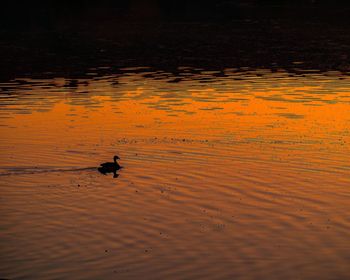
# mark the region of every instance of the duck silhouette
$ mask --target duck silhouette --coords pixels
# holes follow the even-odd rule
[[[113,173],[113,178],[116,178],[120,175],[116,173],[118,170],[122,168],[117,161],[119,159],[121,159],[117,156],[114,156],[114,162],[106,162],[101,164],[99,168],[98,166],[98,171],[102,174],[106,175],[108,173]]]

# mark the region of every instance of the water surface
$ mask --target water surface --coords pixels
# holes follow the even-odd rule
[[[120,69],[118,73],[102,76],[98,75],[99,69],[91,69],[85,76],[69,79],[65,78],[35,79],[19,77],[0,85],[0,208],[1,216],[0,277],[12,279],[302,279],[346,279],[350,277],[349,261],[350,199],[350,78],[339,73],[311,71],[292,74],[282,71],[229,69],[217,71],[180,67],[177,75],[144,67]],[[116,154],[120,156],[123,167],[118,177],[100,175],[96,169],[99,164],[111,159]]]

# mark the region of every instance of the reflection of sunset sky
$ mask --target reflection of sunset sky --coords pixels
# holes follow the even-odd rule
[[[33,271],[43,278],[53,271],[68,279],[74,274],[89,278],[93,268],[100,279],[115,279],[116,263],[135,273],[134,279],[165,272],[160,279],[167,279],[173,269],[175,278],[183,278],[185,266],[190,278],[201,270],[203,277],[228,279],[245,278],[249,274],[252,279],[298,279],[300,275],[296,268],[301,268],[306,280],[335,274],[340,279],[348,279],[349,210],[350,158],[350,113],[349,78],[330,74],[295,76],[285,73],[252,72],[246,73],[225,72],[187,73],[175,76],[161,72],[133,72],[124,70],[126,74],[80,79],[17,80],[2,86],[0,117],[0,182],[3,225],[5,230],[0,270],[12,269],[13,263],[21,263],[23,268],[17,275],[21,276]],[[117,179],[101,175],[95,168],[102,162],[109,161],[118,154],[122,166]]]
[[[38,126],[45,126],[53,134],[60,133],[66,129],[72,133],[92,133],[97,127],[112,132],[116,130],[133,137],[141,136],[145,137],[170,135],[180,137],[191,134],[191,138],[204,137],[222,138],[231,135],[235,139],[262,137],[266,140],[295,140],[301,137],[310,140],[334,141],[333,136],[341,142],[350,135],[348,130],[350,118],[349,109],[350,104],[349,79],[339,80],[336,75],[321,75],[291,76],[284,72],[276,73],[261,71],[242,73],[231,71],[223,73],[212,71],[193,73],[184,71],[177,76],[162,72],[142,72],[137,73],[127,72],[123,75],[74,80],[57,79],[45,80],[20,80],[1,85],[7,94],[3,99],[3,106],[0,111],[3,135],[11,139],[11,127],[16,126],[16,137],[36,131]]]

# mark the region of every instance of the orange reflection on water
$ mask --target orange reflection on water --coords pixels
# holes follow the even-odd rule
[[[179,278],[262,279],[310,279],[349,278],[348,259],[349,230],[350,138],[350,82],[348,78],[339,79],[336,75],[292,77],[285,73],[256,75],[252,73],[230,74],[218,77],[211,72],[175,77],[168,73],[127,73],[123,75],[76,80],[63,79],[16,81],[3,86],[7,91],[0,109],[0,172],[1,208],[4,246],[0,246],[0,269],[7,278],[42,278],[59,273],[61,278],[78,278],[115,279],[116,275],[124,279],[139,279],[147,275],[157,275],[159,279]],[[100,163],[111,159],[116,154],[120,155],[123,168],[117,179],[99,174],[96,169]]]
[[[203,139],[215,139],[241,141],[252,139],[267,141],[315,142],[324,147],[330,143],[344,145],[349,138],[349,124],[350,118],[349,107],[350,101],[349,92],[340,87],[332,87],[334,83],[331,78],[313,86],[303,85],[308,82],[306,78],[290,79],[284,82],[271,78],[266,78],[259,87],[250,81],[220,80],[215,83],[202,85],[192,81],[187,81],[174,85],[161,80],[138,80],[133,87],[129,77],[121,78],[120,86],[114,87],[109,79],[96,81],[90,81],[88,85],[79,86],[73,90],[64,89],[50,97],[50,90],[34,89],[39,97],[47,100],[54,99],[49,109],[43,111],[37,108],[31,109],[33,102],[29,104],[21,103],[8,106],[9,118],[3,119],[1,131],[7,141],[12,142],[16,139],[25,139],[56,138],[65,139],[66,143],[80,141],[81,137],[95,141],[97,134],[106,139],[130,137],[165,137]],[[31,110],[25,114],[20,114],[22,109]],[[16,133],[11,133],[16,126]],[[339,88],[339,93],[335,92]]]

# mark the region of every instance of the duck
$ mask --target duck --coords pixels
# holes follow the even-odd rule
[[[108,173],[112,173],[115,175],[112,177],[117,178],[119,175],[115,172],[123,167],[116,161],[120,159],[116,154],[113,158],[114,162],[107,162],[100,164],[100,166],[98,169],[99,172],[105,175]]]

